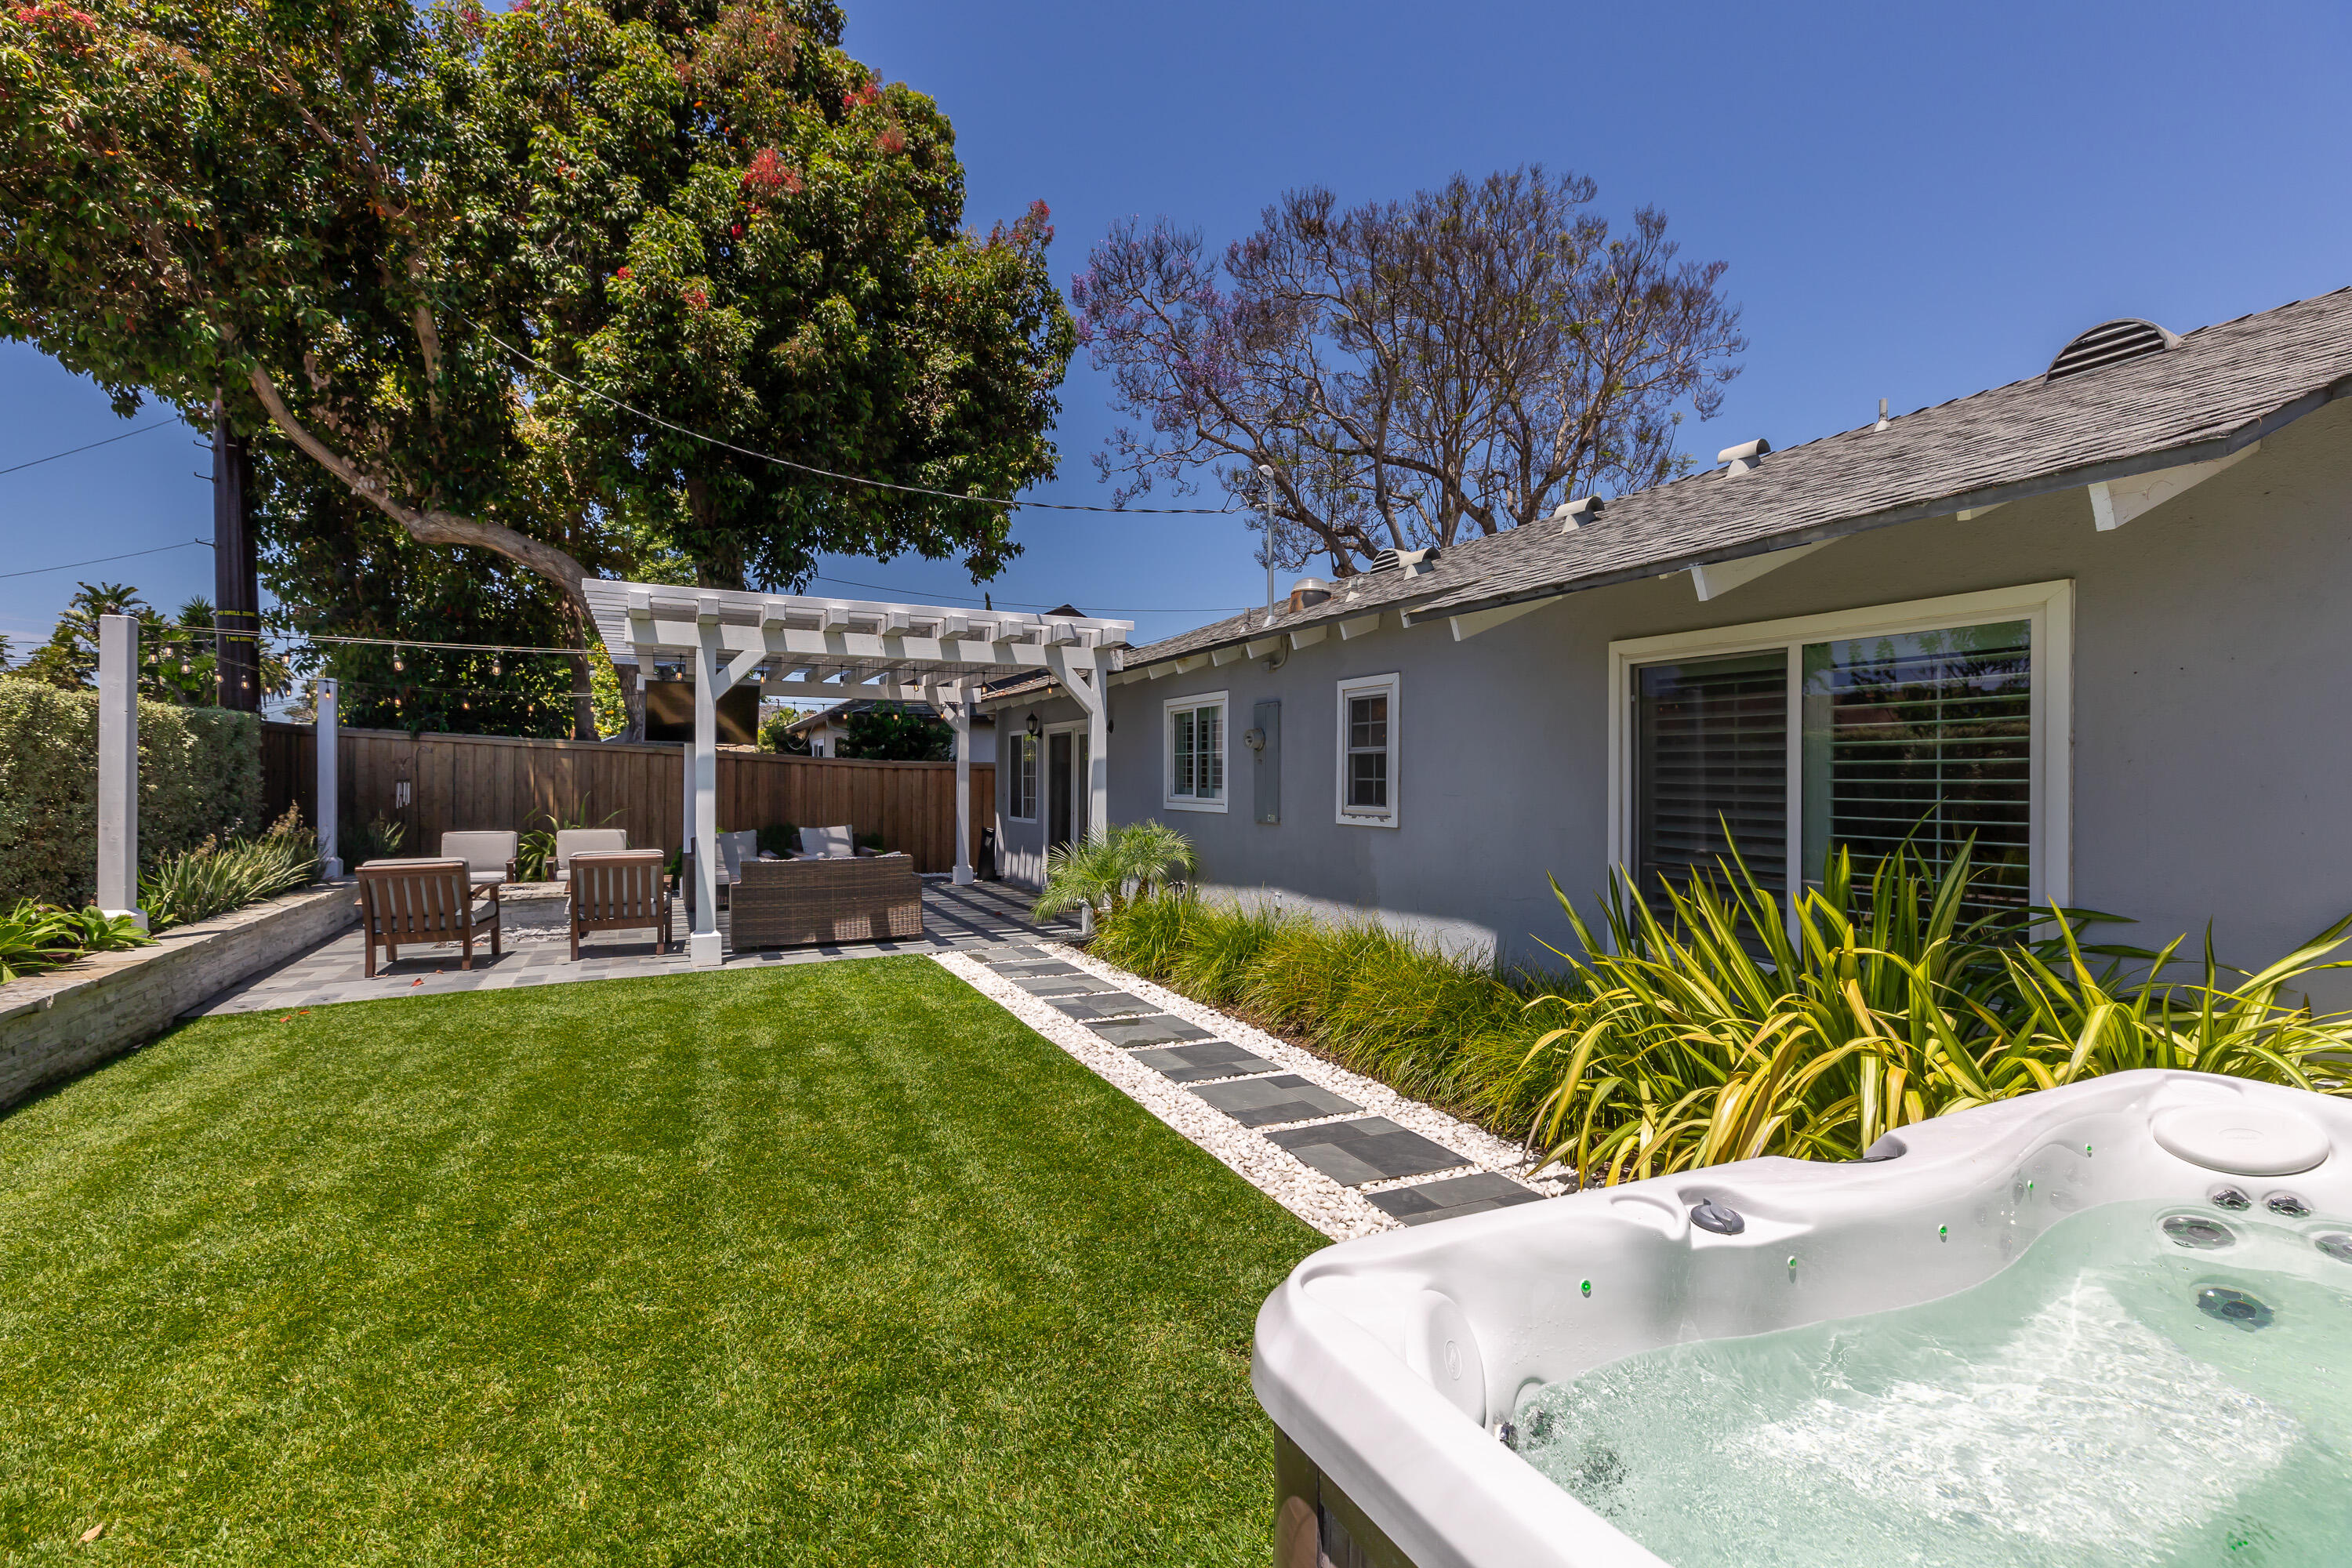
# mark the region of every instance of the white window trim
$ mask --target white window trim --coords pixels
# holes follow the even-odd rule
[[[1822,846],[1803,844],[1801,648],[1806,644],[1874,634],[1895,634],[2003,620],[2027,619],[2031,626],[2029,897],[2037,907],[2071,901],[2072,645],[2074,584],[2072,579],[1613,642],[1609,645],[1608,755],[1608,857],[1612,868],[1627,866],[1633,837],[1633,763],[1630,752],[1631,676],[1634,667],[1668,658],[1759,651],[1782,645],[1789,650],[1787,809],[1790,837],[1790,909]]]
[[[1024,730],[1017,730],[1012,736],[1011,755],[1005,761],[1007,774],[1007,821],[1034,824],[1041,820],[1045,770],[1042,736],[1032,737]],[[1018,799],[1023,748],[1034,748],[1037,752],[1037,767],[1038,787],[1031,801],[1032,814],[1024,816],[1012,809]]]
[[[1234,785],[1230,754],[1232,734],[1230,692],[1219,689],[1165,700],[1160,732],[1160,770],[1164,809],[1219,814],[1227,814]],[[1213,801],[1175,796],[1171,792],[1172,757],[1170,742],[1170,718],[1174,710],[1213,706],[1220,708],[1219,742],[1220,775],[1224,784],[1221,795]]]
[[[1399,826],[1401,780],[1399,774],[1401,703],[1399,673],[1391,673],[1343,679],[1337,683],[1335,788],[1336,820],[1342,826],[1392,828]],[[1387,744],[1388,803],[1384,809],[1350,808],[1347,803],[1349,738],[1349,701],[1353,697],[1379,694],[1388,697]]]

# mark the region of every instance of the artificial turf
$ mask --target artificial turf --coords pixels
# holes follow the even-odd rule
[[[1259,1563],[1268,1552],[1272,1437],[1246,1387],[1252,1320],[1262,1299],[1320,1237],[928,959],[880,960],[383,1001],[200,1021],[0,1120],[0,1553],[181,1563]]]

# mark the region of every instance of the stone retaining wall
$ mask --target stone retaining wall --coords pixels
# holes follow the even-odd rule
[[[348,884],[308,888],[169,931],[153,946],[87,957],[68,968],[0,985],[0,1108],[14,1104],[46,1085],[72,1077],[161,1033],[181,1013],[225,989],[314,946],[355,921],[354,891]]]

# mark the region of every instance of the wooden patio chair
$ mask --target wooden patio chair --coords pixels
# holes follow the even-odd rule
[[[672,938],[671,900],[664,869],[665,855],[658,849],[582,852],[573,857],[570,869],[570,918],[572,959],[578,961],[583,933],[600,931],[653,929],[657,931],[657,952],[667,952]]]
[[[629,847],[625,830],[619,828],[562,828],[556,833],[553,877],[557,881],[568,880],[568,868],[572,858],[582,853],[626,851]]]
[[[492,957],[502,952],[499,883],[473,883],[466,859],[380,859],[364,863],[356,869],[365,946],[364,975],[376,976],[376,946],[383,945],[388,962],[397,962],[399,945],[458,942],[462,946],[461,969],[470,970],[477,934],[488,928]]]

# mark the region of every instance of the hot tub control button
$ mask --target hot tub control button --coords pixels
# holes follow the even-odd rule
[[[2252,1199],[2242,1191],[2233,1186],[2225,1185],[2215,1188],[2209,1195],[2209,1199],[2216,1207],[2233,1212],[2242,1212],[2252,1207]]]
[[[1706,1199],[1695,1205],[1690,1214],[1691,1222],[1699,1228],[1719,1235],[1739,1235],[1745,1230],[1745,1219],[1737,1210],[1710,1199]]]
[[[2161,1223],[2162,1231],[2179,1246],[2193,1249],[2212,1250],[2227,1247],[2234,1242],[2234,1235],[2227,1226],[2216,1221],[2194,1215],[2172,1215]]]
[[[2266,1195],[2265,1205],[2270,1212],[2289,1218],[2306,1218],[2312,1212],[2308,1205],[2296,1194],[2286,1192],[2277,1192]]]

